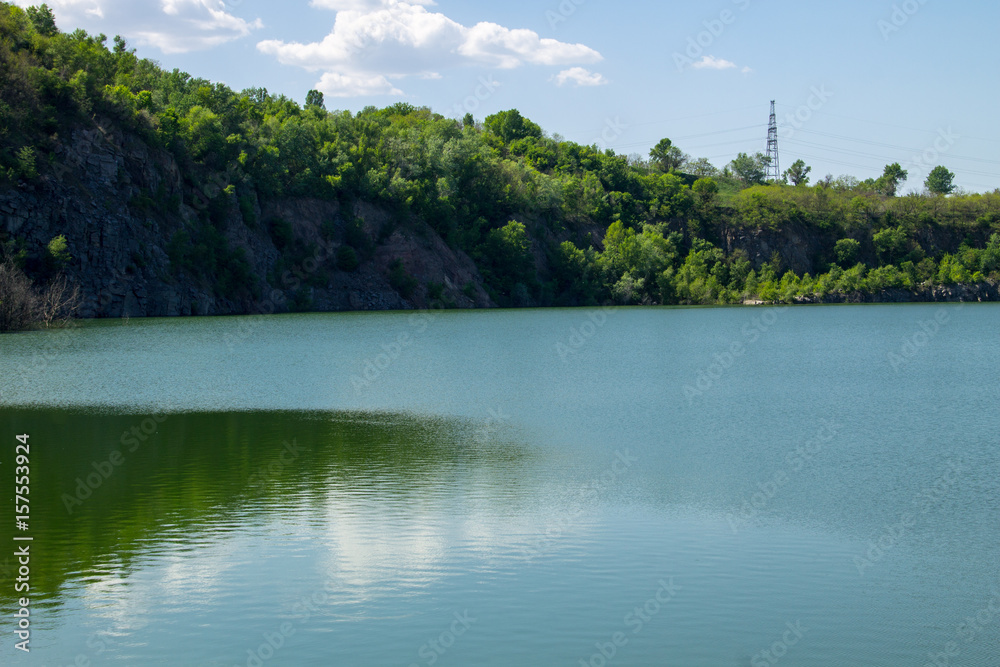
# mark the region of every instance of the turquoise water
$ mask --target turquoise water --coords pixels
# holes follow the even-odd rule
[[[95,322],[70,330],[0,336],[0,478],[12,478],[17,433],[31,434],[31,527],[25,534],[13,528],[13,497],[6,497],[0,540],[32,535],[30,655],[14,649],[15,569],[1,560],[2,664],[363,665],[996,665],[1000,656],[1000,306],[974,304],[763,309],[629,309],[347,314]]]

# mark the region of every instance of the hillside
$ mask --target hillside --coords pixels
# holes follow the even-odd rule
[[[1000,279],[1000,193],[894,196],[902,174],[866,181],[826,178],[815,186],[769,183],[738,160],[721,172],[702,161],[685,160],[668,142],[654,149],[650,160],[630,158],[552,137],[515,110],[459,121],[404,104],[354,113],[326,110],[322,95],[311,90],[305,106],[258,88],[238,92],[137,57],[122,39],[60,32],[48,12],[0,3],[0,240],[4,255],[40,287],[62,274],[81,288],[83,317],[102,317],[458,307],[642,304],[997,299]]]

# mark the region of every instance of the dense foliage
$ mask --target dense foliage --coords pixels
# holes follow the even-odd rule
[[[120,36],[108,49],[106,36],[59,32],[46,6],[28,11],[0,2],[0,182],[17,183],[44,177],[63,132],[103,117],[176,156],[190,190],[207,181],[217,185],[199,228],[178,232],[167,251],[179,270],[201,271],[231,291],[251,283],[246,260],[229,249],[219,222],[230,202],[240,206],[246,225],[266,224],[279,250],[295,245],[286,222],[254,220],[252,202],[287,197],[371,202],[391,211],[398,225],[420,219],[475,260],[495,301],[503,305],[591,304],[611,300],[621,304],[732,303],[748,299],[793,301],[796,297],[973,282],[1000,278],[1000,193],[951,195],[953,174],[941,167],[928,182],[929,194],[896,196],[906,172],[891,164],[880,179],[827,178],[809,187],[809,168],[799,160],[785,175],[793,183],[765,183],[763,156],[740,155],[721,172],[704,160],[691,160],[667,139],[656,145],[648,162],[551,137],[514,109],[477,121],[468,116],[460,122],[405,103],[355,112],[326,110],[322,94],[310,90],[305,106],[263,89],[234,90],[137,57]],[[771,257],[750,257],[742,240],[765,234],[779,244],[787,231],[816,240],[808,271],[792,273],[776,251]],[[361,237],[337,253],[338,269],[352,272],[373,251]],[[182,203],[153,192],[137,204],[175,212]],[[388,276],[401,295],[417,287],[397,262]]]

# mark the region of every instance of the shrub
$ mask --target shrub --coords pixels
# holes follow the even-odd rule
[[[47,246],[47,252],[46,257],[48,262],[55,271],[61,271],[71,261],[72,257],[68,250],[67,238],[63,235],[59,235],[50,240]]]
[[[24,146],[18,151],[17,156],[18,172],[21,177],[27,180],[35,179],[38,174],[36,164],[36,153],[34,148],[29,146]]]
[[[848,238],[837,240],[835,247],[835,252],[838,264],[843,268],[849,268],[854,265],[857,261],[861,246],[860,242],[854,239]]]
[[[41,323],[47,327],[69,320],[79,308],[80,302],[79,287],[70,284],[65,277],[61,276],[42,289],[37,289],[12,259],[8,257],[0,261],[0,331],[16,331],[26,329],[35,323]]]
[[[356,252],[351,246],[341,246],[337,252],[337,266],[341,271],[352,272],[358,268],[360,262]]]
[[[428,296],[431,301],[441,301],[443,298],[444,285],[436,282],[431,282],[427,284]]]
[[[27,328],[34,321],[34,315],[37,310],[37,298],[31,282],[11,259],[6,259],[0,265],[0,331],[15,331]]]
[[[404,299],[410,297],[418,284],[417,280],[408,274],[402,264],[401,260],[395,259],[389,266],[389,278],[390,284]]]
[[[270,232],[272,240],[279,251],[283,250],[291,244],[293,239],[293,231],[290,223],[280,218],[274,218],[270,224]]]

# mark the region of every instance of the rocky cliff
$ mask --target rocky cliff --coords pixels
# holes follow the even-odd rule
[[[255,196],[244,202],[225,190],[225,178],[207,173],[203,182],[186,182],[172,154],[154,149],[135,136],[115,129],[110,123],[98,123],[92,128],[78,128],[59,140],[52,160],[33,183],[0,189],[0,231],[19,242],[31,258],[40,258],[47,243],[56,235],[65,235],[72,258],[64,272],[83,289],[82,317],[213,315],[260,312],[404,309],[427,307],[436,301],[456,307],[489,307],[494,305],[482,286],[482,279],[472,259],[447,245],[426,223],[360,202],[343,211],[341,203],[299,198],[261,203]],[[221,246],[228,258],[238,257],[248,270],[238,273],[242,283],[221,293],[215,275]],[[355,267],[338,260],[349,223],[358,225],[364,238],[354,244],[366,246]],[[215,252],[195,252],[200,233],[209,224],[217,238]],[[271,225],[285,225],[290,232],[279,250]],[[191,250],[189,262],[180,270],[169,254]],[[403,284],[392,285],[394,269]]]
[[[496,306],[473,259],[443,240],[430,225],[408,213],[361,201],[341,202],[303,197],[261,201],[253,189],[241,193],[226,174],[206,171],[199,165],[179,165],[172,153],[154,147],[117,125],[100,119],[56,137],[48,163],[41,165],[39,177],[16,186],[0,186],[0,241],[13,238],[28,255],[28,274],[44,275],[45,244],[58,235],[65,235],[71,259],[63,270],[83,290],[82,317],[215,315],[301,311],[385,310],[434,307],[483,308]],[[822,272],[833,258],[835,231],[793,224],[778,229],[742,227],[729,213],[707,234],[727,255],[742,249],[758,269],[777,252],[783,267],[800,274]],[[984,283],[912,290],[891,289],[871,294],[840,294],[800,298],[801,302],[835,302],[1000,300],[997,284]],[[599,246],[606,230],[597,224],[578,225],[574,234],[527,221],[534,229],[533,258],[538,277],[543,282],[552,278],[546,249],[572,237],[578,244]],[[953,253],[963,239],[952,230],[937,229],[935,238],[920,239],[923,246]],[[866,237],[859,259],[877,266],[874,247]],[[684,232],[685,221],[672,221],[671,228]]]

